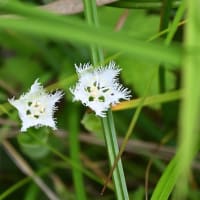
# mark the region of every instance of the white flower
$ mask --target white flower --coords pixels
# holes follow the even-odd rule
[[[70,90],[74,97],[73,101],[81,101],[84,105],[89,107],[99,116],[104,117],[106,116],[105,111],[107,111],[111,105],[117,104],[122,99],[127,100],[131,97],[129,89],[123,87],[118,81],[118,75],[121,70],[116,66],[114,62],[110,62],[108,66],[102,67],[94,68],[89,64],[80,65],[79,67],[75,64],[76,71],[78,75],[79,79],[75,87],[70,89]]]
[[[8,100],[12,105],[18,109],[19,115],[22,121],[22,126],[21,131],[25,131],[30,127],[35,127],[48,126],[54,129],[55,131],[56,127],[56,123],[55,120],[53,116],[54,113],[57,108],[55,105],[61,98],[64,94],[60,91],[57,91],[53,94],[49,93],[48,94],[36,79],[29,92],[20,96],[20,98],[15,100],[14,98]]]

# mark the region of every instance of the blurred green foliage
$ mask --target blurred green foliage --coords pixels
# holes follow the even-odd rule
[[[180,54],[183,42],[183,27],[177,25],[177,31],[171,46],[167,49],[163,40],[158,37],[152,42],[148,41],[154,36],[158,35],[161,17],[161,8],[154,3],[162,1],[140,1],[139,4],[144,3],[145,9],[134,8],[139,1],[128,1],[133,7],[121,8],[125,5],[123,1],[97,8],[100,24],[99,30],[94,28],[94,32],[90,33],[93,27],[89,28],[82,12],[71,16],[62,15],[57,18],[53,15],[48,18],[38,16],[32,12],[25,22],[34,22],[35,32],[26,31],[26,25],[17,31],[11,23],[6,27],[5,22],[11,22],[12,16],[8,18],[3,15],[15,13],[24,17],[26,13],[6,11],[1,0],[0,2],[0,104],[3,106],[0,113],[0,159],[0,195],[17,183],[26,177],[17,166],[15,162],[9,158],[10,154],[5,151],[2,140],[7,139],[36,172],[47,169],[49,173],[44,173],[41,177],[49,187],[62,199],[76,199],[71,171],[76,164],[68,164],[52,152],[52,147],[68,158],[70,153],[68,137],[70,133],[68,122],[72,115],[71,102],[72,97],[68,88],[73,85],[76,78],[74,64],[91,62],[89,38],[84,38],[88,34],[96,33],[95,37],[91,37],[91,41],[102,45],[106,60],[114,59],[122,70],[121,77],[121,82],[131,89],[133,98],[155,95],[159,93],[159,65],[162,60],[165,68],[165,76],[166,92],[181,89],[181,79],[184,79]],[[145,198],[145,190],[149,193],[146,195],[150,198],[160,177],[165,172],[165,167],[175,152],[175,148],[177,143],[180,101],[166,102],[167,113],[163,113],[160,104],[145,107],[140,115],[130,140],[134,145],[129,144],[123,155],[123,161],[130,199],[141,200]],[[74,126],[80,126],[80,132],[79,136],[81,165],[79,170],[84,173],[85,189],[88,199],[97,199],[110,200],[115,199],[111,183],[104,196],[99,197],[100,190],[103,185],[103,180],[107,175],[109,168],[106,150],[104,145],[100,120],[92,113],[78,103],[77,106],[80,123]],[[28,130],[43,142],[41,144],[27,133],[19,134],[20,124],[16,109],[4,105],[8,99],[14,96],[18,98],[21,94],[26,92],[37,77],[46,87],[55,84],[54,88],[62,89],[67,93],[59,104],[59,109],[56,113],[57,122],[59,129],[57,133],[46,128],[32,129]],[[43,191],[31,179],[8,195],[7,199],[23,200],[41,199],[48,199]],[[124,137],[134,113],[135,108],[114,112],[116,127],[119,137]],[[198,172],[198,166],[191,170],[188,199],[194,200],[199,198],[199,192],[198,187],[200,180]],[[78,35],[79,39],[69,33],[63,31],[59,37],[57,30],[64,26],[64,22],[69,30],[77,26],[85,36]],[[36,24],[40,22],[40,17],[42,23],[47,24],[51,31],[55,28],[54,32],[48,34],[38,30]],[[36,6],[52,2],[52,0],[22,0],[22,5],[30,3]],[[176,3],[170,11],[170,25],[174,18],[179,5],[182,1],[172,1]],[[112,41],[105,47],[104,42],[112,38],[112,33],[114,38],[119,38],[124,46],[120,48],[120,43]],[[148,182],[148,192],[145,183],[148,163],[151,163]],[[91,178],[84,170],[90,171],[95,178]],[[138,141],[142,142],[140,148],[136,147]],[[151,144],[155,144],[154,150],[150,149]],[[102,38],[97,40],[98,34],[102,34]],[[151,83],[150,88],[146,94],[147,87]],[[170,149],[172,153],[169,153],[165,147]],[[171,176],[171,171],[168,171],[168,176]],[[119,22],[123,23],[119,29]],[[83,31],[88,29],[88,33]],[[98,140],[99,144],[94,143]],[[133,50],[131,55],[131,46]],[[166,139],[164,143],[162,138]],[[160,53],[157,57],[156,53]],[[6,110],[9,115],[4,112]],[[167,192],[171,192],[170,188]]]

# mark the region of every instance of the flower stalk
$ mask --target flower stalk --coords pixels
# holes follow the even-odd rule
[[[103,110],[103,115],[106,115],[100,119],[102,119],[102,124],[104,131],[104,135],[105,141],[107,148],[110,164],[110,166],[113,166],[114,162],[119,151],[115,129],[112,113],[110,109],[111,108],[107,108]],[[113,181],[114,183],[116,196],[118,200],[128,200],[129,198],[126,183],[123,169],[122,165],[121,160],[119,160],[113,173]],[[98,27],[99,25],[98,19],[97,8],[94,0],[84,0],[84,10],[86,19],[89,25]],[[95,45],[91,45],[90,50],[91,48],[92,61],[95,66],[101,63],[103,63],[104,60],[103,51],[101,47]],[[109,106],[113,105],[111,103]]]
[[[130,92],[127,88],[125,88],[119,83],[118,78],[119,73],[120,69],[114,62],[110,62],[107,66],[94,67],[87,63],[79,66],[75,65],[76,71],[78,75],[78,80],[75,87],[69,89],[73,95],[73,101],[81,101],[83,105],[88,107],[95,112],[96,115],[101,117],[102,121],[102,125],[104,130],[104,136],[108,152],[110,164],[112,167],[119,152],[114,122],[112,114],[110,107],[120,102],[121,99],[127,100],[131,97]],[[118,200],[129,200],[126,184],[125,178],[121,161],[120,159],[113,172],[113,180],[114,182],[116,195]]]
[[[110,166],[114,166],[113,165],[117,156],[119,152],[119,150],[116,133],[115,128],[114,121],[111,109],[110,108],[107,112],[107,117],[103,118],[102,119],[102,124],[104,131],[104,136],[108,152],[108,154],[110,162]],[[115,192],[118,200],[128,200],[129,198],[126,184],[125,177],[124,173],[121,159],[120,158],[116,166],[116,167],[113,172],[113,175],[112,175],[115,188]],[[101,193],[103,196],[104,191],[103,189]]]

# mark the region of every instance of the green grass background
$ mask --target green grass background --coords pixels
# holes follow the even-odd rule
[[[93,61],[99,49],[103,50],[104,64],[114,59],[122,69],[120,79],[123,84],[131,89],[133,97],[130,102],[125,102],[113,108],[114,119],[118,137],[122,142],[125,137],[122,159],[128,191],[130,199],[138,200],[147,199],[157,200],[174,199],[188,199],[195,200],[200,198],[199,186],[200,182],[198,157],[199,141],[199,115],[200,97],[199,82],[200,66],[199,46],[200,24],[199,4],[197,0],[178,1],[166,0],[161,1],[157,0],[120,0],[115,3],[99,7],[94,11],[91,5],[91,10],[71,15],[58,15],[36,8],[40,5],[49,3],[52,1],[26,0],[21,1],[1,0],[0,5],[0,142],[0,199],[48,199],[44,189],[31,178],[24,174],[23,167],[28,165],[41,178],[48,188],[59,199],[116,199],[111,181],[103,196],[99,196],[105,180],[109,172],[109,164],[100,121],[94,114],[78,103],[72,103],[72,97],[68,88],[73,85],[77,79],[75,72],[74,64]],[[16,110],[7,103],[7,99],[13,96],[18,97],[29,89],[31,85],[37,77],[46,86],[48,90],[61,89],[66,92],[65,96],[59,104],[59,109],[56,113],[59,130],[55,132],[45,128],[36,129],[32,128],[26,133],[20,134],[20,121]],[[93,11],[99,23],[95,25],[89,21],[94,17],[89,15]],[[26,161],[17,165],[18,156],[22,157]],[[125,16],[125,20],[119,30],[115,29]],[[92,0],[84,1],[90,5]],[[91,56],[91,47],[95,50]]]

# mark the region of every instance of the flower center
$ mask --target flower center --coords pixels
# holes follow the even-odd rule
[[[89,94],[88,100],[91,102],[96,101],[101,102],[105,102],[106,98],[105,100],[105,95],[103,95],[109,91],[109,88],[104,87],[100,87],[100,84],[95,81],[92,85],[93,86],[88,86],[86,89],[86,90]]]
[[[40,118],[41,115],[44,114],[45,110],[45,107],[38,101],[30,101],[26,104],[28,105],[28,109],[26,111],[26,115],[33,118],[37,119]]]

